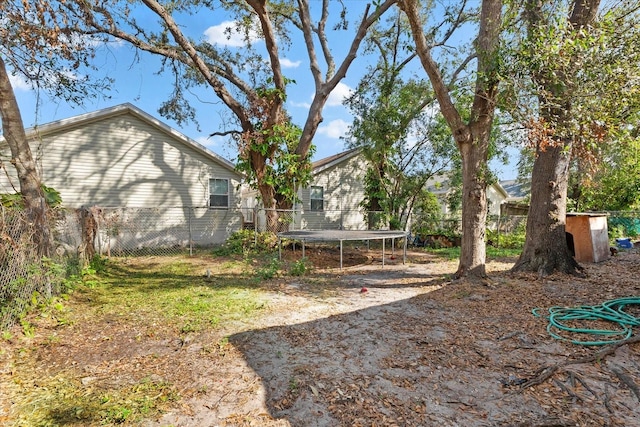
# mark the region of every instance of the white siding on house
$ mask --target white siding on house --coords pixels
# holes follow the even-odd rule
[[[2,141],[0,144],[0,194],[12,194],[20,190],[15,167],[11,164],[10,165],[11,155],[8,146]]]
[[[216,241],[223,241],[228,234],[241,226],[241,216],[235,212],[241,204],[238,188],[242,178],[230,164],[183,135],[129,104],[125,104],[85,115],[41,126],[39,131],[30,132],[31,145],[44,184],[60,192],[64,207],[75,208],[86,206],[143,208],[204,207],[209,206],[209,180],[213,178],[229,180],[229,209],[234,211],[233,215],[203,215],[210,218],[204,230],[214,236]],[[15,186],[15,190],[19,189],[14,167],[8,164],[11,157],[6,143],[0,140],[0,157]],[[4,173],[0,173],[0,193],[13,193],[14,189]],[[167,217],[154,219],[158,226],[169,230],[172,220]]]
[[[441,207],[442,214],[446,216],[456,214],[456,212],[451,212],[449,208],[447,199],[452,190],[450,187],[449,179],[446,174],[440,174],[431,178],[425,185],[426,189],[436,195]],[[495,182],[490,185],[488,185],[486,191],[488,206],[488,211],[489,215],[500,215],[500,205],[504,203],[508,195],[499,183]]]
[[[144,207],[207,206],[209,197],[208,190],[208,178],[229,178],[232,189],[239,184],[239,178],[233,172],[207,161],[203,154],[158,130],[147,123],[131,115],[126,114],[77,127],[67,131],[46,136],[37,142],[37,154],[44,184],[60,191],[64,205],[68,207],[78,207],[86,205]],[[239,199],[230,193],[230,207],[239,206]]]
[[[363,155],[360,153],[316,172],[309,187],[301,190],[302,207],[304,211],[302,228],[309,229],[366,229],[366,222],[360,205],[365,196],[364,187],[364,180],[367,166]],[[310,190],[311,186],[322,186],[324,193],[324,211],[311,211]]]
[[[500,214],[500,205],[505,202],[507,195],[502,191],[498,189],[499,184],[495,183],[487,187],[487,193],[488,211],[489,215],[496,215],[496,216]]]

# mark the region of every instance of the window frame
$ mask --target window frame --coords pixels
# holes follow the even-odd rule
[[[208,207],[211,209],[229,209],[230,203],[230,180],[227,178],[209,178],[209,188]],[[217,189],[216,186],[213,182],[222,182],[222,181],[226,182],[226,193],[213,193],[214,189]],[[226,204],[212,205],[213,197],[222,197],[226,198]]]
[[[324,187],[322,186],[311,186],[310,189],[310,211],[321,212],[319,211],[324,211]],[[318,190],[319,188],[321,197],[322,198],[314,197],[314,190]],[[318,209],[317,204],[319,201],[320,205]],[[314,202],[316,202],[316,206],[314,208]]]

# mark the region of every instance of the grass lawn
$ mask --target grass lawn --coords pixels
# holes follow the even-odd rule
[[[81,280],[70,293],[22,320],[21,324],[6,332],[0,342],[0,387],[9,401],[5,404],[0,395],[0,426],[10,422],[17,426],[85,426],[138,425],[145,420],[153,419],[179,404],[184,397],[199,394],[198,390],[185,390],[178,385],[180,353],[196,340],[204,343],[199,352],[222,355],[229,349],[225,334],[232,325],[247,324],[270,308],[266,302],[283,280],[296,281],[305,274],[305,291],[311,294],[316,287],[321,288],[327,279],[321,275],[308,275],[314,266],[294,252],[290,261],[278,261],[277,254],[269,253],[249,256],[204,254],[191,257],[148,257],[97,259],[85,271]],[[314,262],[339,262],[335,247],[309,250],[315,257]],[[459,254],[459,248],[428,250],[441,259],[456,259]],[[506,252],[489,248],[489,258],[514,255],[514,251]],[[313,297],[322,299],[322,293],[315,293]]]
[[[227,322],[249,318],[264,308],[254,266],[243,260],[202,258],[201,262],[187,262],[181,257],[153,257],[103,260],[93,264],[75,290],[38,314],[25,318],[21,326],[4,333],[0,354],[5,359],[11,351],[16,356],[11,363],[11,380],[3,393],[10,392],[12,403],[11,413],[18,414],[13,420],[18,426],[97,425],[133,425],[164,410],[180,398],[179,391],[161,377],[151,375],[115,382],[107,388],[92,386],[96,375],[77,371],[74,358],[83,356],[65,353],[62,336],[72,335],[74,330],[95,329],[96,346],[106,344],[129,332],[134,344],[146,340],[157,340],[167,336],[187,337],[191,333],[206,333]],[[48,370],[43,370],[33,356],[43,351],[55,360]],[[127,364],[138,356],[124,352],[121,357],[115,357],[114,364]],[[153,363],[153,355],[146,359],[140,358],[139,363]],[[3,413],[0,400],[0,424],[4,426]],[[95,366],[95,372],[106,371],[105,367]]]

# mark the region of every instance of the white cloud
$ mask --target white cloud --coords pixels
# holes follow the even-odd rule
[[[235,21],[225,21],[217,25],[209,27],[204,32],[207,41],[212,44],[217,44],[232,47],[241,47],[246,44],[244,32],[240,25]],[[254,41],[259,39],[259,34],[255,31],[251,30],[249,34],[250,41]]]
[[[229,137],[224,137],[219,135],[211,136],[201,135],[195,138],[194,138],[196,142],[220,156],[234,163],[238,155],[237,148],[234,143],[229,140]]]
[[[301,62],[302,61],[292,61],[286,58],[281,58],[280,61],[281,66],[284,68],[296,68],[300,66]]]
[[[289,104],[293,107],[309,109],[311,105],[311,103],[309,102],[298,102],[290,101]]]
[[[329,107],[342,106],[342,102],[346,97],[350,96],[353,91],[350,87],[343,83],[339,83],[330,94],[324,107]],[[313,93],[309,97],[309,101],[298,102],[290,101],[290,105],[293,107],[310,108],[313,97]]]
[[[9,78],[11,84],[14,90],[22,90],[27,91],[31,89],[33,89],[32,88],[31,84],[20,75],[10,75]]]
[[[353,91],[350,87],[345,84],[340,82],[333,90],[329,96],[326,106],[341,106],[344,99],[351,95]]]
[[[221,146],[222,138],[218,136],[210,137],[202,135],[196,138],[195,137],[196,142],[209,149],[219,148]]]
[[[212,143],[212,142],[209,137],[202,135],[194,138],[195,141],[204,146],[211,145]]]
[[[345,135],[349,128],[350,125],[351,124],[341,119],[337,119],[330,122],[325,125],[318,128],[317,133],[333,139],[337,139]]]

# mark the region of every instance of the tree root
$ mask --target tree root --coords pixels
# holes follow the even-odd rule
[[[609,355],[613,354],[620,347],[640,342],[640,336],[635,336],[607,346],[590,356],[579,359],[562,362],[554,365],[541,367],[534,373],[533,377],[529,379],[520,386],[518,392],[521,392],[528,388],[544,383],[546,381],[563,368],[572,365],[591,363],[595,362],[599,362]],[[635,388],[634,393],[637,391],[636,395],[640,401],[640,389],[634,384]]]
[[[618,377],[618,379],[622,382],[632,391],[640,403],[640,389],[638,386],[630,376],[623,372],[621,368],[617,366],[614,366],[609,369]]]

